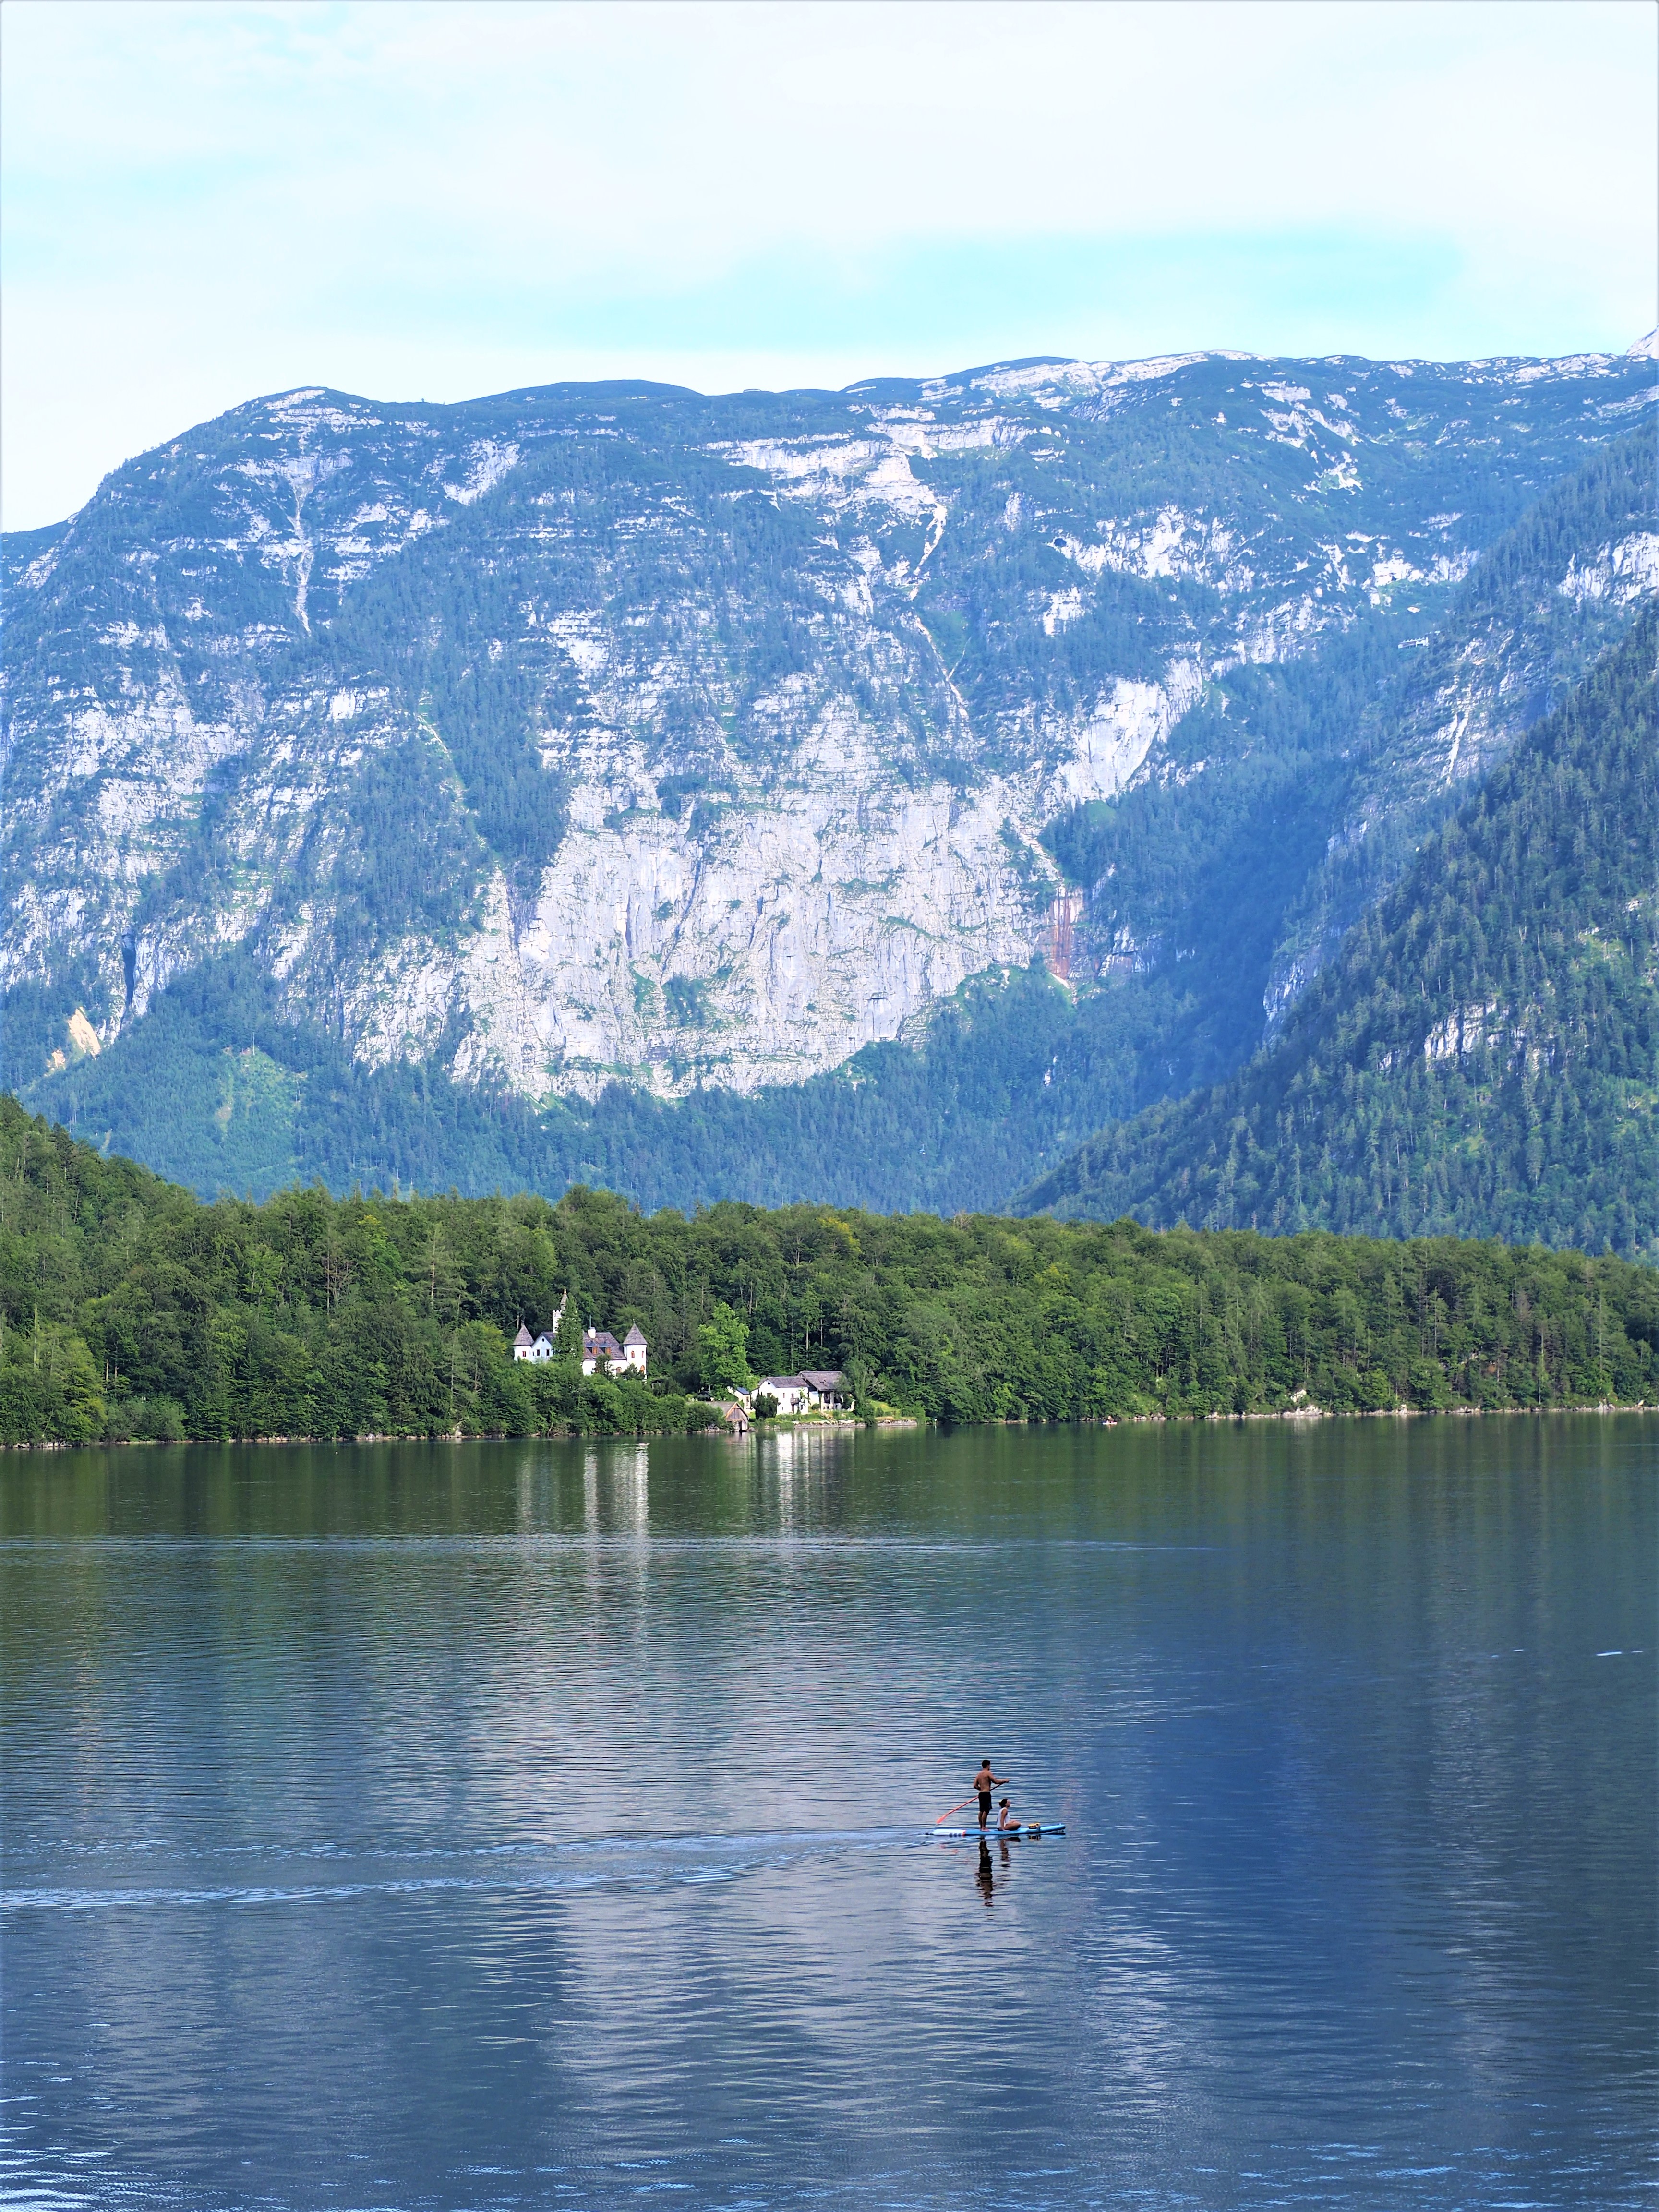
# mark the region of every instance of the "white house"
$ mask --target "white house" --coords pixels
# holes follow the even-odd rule
[[[851,1407],[854,1395],[844,1374],[837,1370],[806,1370],[790,1375],[764,1376],[757,1386],[756,1395],[768,1394],[776,1401],[779,1413],[795,1414],[810,1411]]]
[[[809,1388],[809,1406],[828,1409],[851,1410],[854,1401],[854,1393],[844,1373],[839,1370],[802,1370],[802,1378]]]
[[[536,1333],[521,1323],[513,1341],[513,1357],[515,1361],[544,1362],[556,1356],[557,1334],[563,1319],[568,1293],[561,1302],[550,1322]]]
[[[584,1331],[582,1348],[582,1370],[585,1375],[593,1375],[602,1360],[611,1371],[625,1371],[645,1380],[647,1373],[648,1346],[642,1332],[635,1325],[620,1345],[610,1332],[592,1328]]]
[[[798,1374],[788,1376],[769,1376],[762,1377],[755,1391],[755,1396],[768,1395],[773,1399],[780,1413],[794,1414],[805,1410],[806,1389],[804,1377]]]

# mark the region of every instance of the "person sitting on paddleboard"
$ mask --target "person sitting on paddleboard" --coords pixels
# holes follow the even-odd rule
[[[1000,1814],[998,1826],[1000,1830],[1018,1830],[1021,1825],[1018,1820],[1012,1814],[1009,1797],[1004,1796],[1000,1801]]]
[[[979,1824],[981,1830],[987,1826],[992,1807],[993,1790],[1008,1779],[994,1775],[989,1759],[985,1759],[973,1784],[977,1796]]]

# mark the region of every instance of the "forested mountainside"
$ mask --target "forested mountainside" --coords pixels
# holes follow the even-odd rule
[[[126,1160],[109,1159],[0,1099],[0,1442],[145,1437],[644,1431],[706,1425],[715,1414],[693,1395],[751,1374],[822,1365],[843,1370],[860,1400],[954,1421],[1281,1411],[1546,1407],[1659,1398],[1659,1274],[1613,1259],[1438,1239],[1389,1243],[1320,1235],[1284,1239],[988,1218],[890,1218],[805,1205],[769,1213],[740,1203],[646,1218],[614,1196],[578,1188],[562,1199],[331,1198],[318,1187],[206,1206]],[[570,1320],[647,1334],[651,1382],[581,1374],[574,1358],[516,1365],[507,1346],[520,1318],[545,1321],[568,1292]]]
[[[1649,361],[1380,365],[1202,357],[1119,368],[1040,362],[921,384],[713,399],[659,387],[556,387],[459,407],[385,407],[318,391],[253,403],[115,473],[76,520],[7,548],[7,1079],[80,1120],[80,1093],[52,1096],[53,1054],[127,1061],[99,1139],[196,1146],[167,1163],[198,1182],[281,1182],[295,1164],[484,1180],[528,1152],[543,1187],[587,1158],[629,1188],[684,1158],[678,1198],[761,1174],[806,1186],[798,1141],[841,1141],[865,1067],[801,1100],[801,1086],[875,1046],[888,1198],[912,1156],[933,1198],[965,1157],[952,1198],[1007,1189],[1108,1116],[1226,1072],[1259,1040],[1265,994],[1291,995],[1348,890],[1316,895],[1333,849],[1385,849],[1389,807],[1421,799],[1419,761],[1477,769],[1526,698],[1620,625],[1652,577],[1652,520],[1627,494],[1648,459]],[[882,1046],[914,1036],[967,983],[956,1024],[998,1047],[988,1083],[975,1052],[944,1085],[962,1127],[906,1121],[909,1074]],[[1569,507],[1522,559],[1538,624],[1470,609],[1471,568],[1562,482]],[[1029,1083],[1022,1034],[1033,957],[1091,998],[1067,1060]],[[977,1101],[988,1091],[1027,1117],[1030,1147],[1013,1161]],[[726,1108],[759,1090],[769,1106],[734,1158]],[[657,1118],[649,1095],[696,1095],[687,1128]],[[1440,638],[1445,678],[1406,699]],[[127,1059],[177,993],[169,1030]]]
[[[1267,995],[1270,1020],[1282,1018],[1316,966],[1334,951],[1342,933],[1400,875],[1423,837],[1455,807],[1472,779],[1489,769],[1523,732],[1552,709],[1659,587],[1659,495],[1652,425],[1639,435],[1616,441],[1550,491],[1481,556],[1450,613],[1413,657],[1396,693],[1371,702],[1344,799],[1343,819],[1323,863],[1289,908]]]
[[[1468,1231],[1659,1258],[1659,612],[1649,606],[1628,636],[1492,774],[1419,855],[1401,884],[1359,921],[1268,1048],[1229,1082],[1106,1131],[1028,1192],[1024,1205],[1108,1219],[1128,1211],[1145,1221],[1296,1231],[1308,1224],[1398,1236]]]
[[[711,1081],[670,1105],[639,1085],[613,1082],[599,1097],[517,1097],[489,1060],[460,1082],[448,1072],[477,1042],[465,1011],[451,1005],[441,1050],[381,1060],[351,1027],[349,1006],[305,1012],[272,963],[266,925],[174,975],[138,1012],[143,933],[133,932],[134,1006],[100,1032],[98,976],[76,962],[9,990],[3,1042],[7,1079],[59,1119],[201,1189],[264,1190],[317,1173],[338,1191],[356,1182],[561,1190],[574,1180],[618,1188],[650,1206],[738,1196],[945,1210],[1001,1204],[1106,1122],[1224,1078],[1248,1058],[1336,936],[1337,922],[1380,894],[1478,771],[1628,625],[1654,581],[1654,449],[1651,423],[1593,439],[1582,462],[1499,532],[1459,583],[1398,578],[1382,562],[1327,622],[1315,584],[1310,631],[1281,661],[1216,660],[1188,710],[1151,748],[1115,799],[1064,806],[1023,852],[1030,895],[1022,957],[987,968],[909,1018],[902,1042],[872,1042],[831,1072],[749,1094]],[[729,840],[723,815],[664,780],[656,816],[635,809],[628,837]],[[389,797],[361,849],[380,867],[400,865],[406,823]],[[336,883],[337,927],[373,932],[378,893]],[[744,1015],[703,1006],[702,1035],[736,1051]],[[623,830],[566,826],[559,852],[610,850]],[[1522,395],[1577,383],[1512,371],[1498,386],[1504,409]],[[1589,431],[1624,420],[1629,396],[1588,410]],[[9,878],[33,893],[25,826]],[[788,902],[804,890],[784,872],[761,896]],[[246,883],[222,854],[203,881]],[[1605,366],[1581,383],[1593,394],[1623,378]],[[1486,446],[1465,448],[1448,436],[1476,479]],[[1209,364],[1206,374],[1244,377],[1237,364]],[[690,922],[674,957],[694,957]],[[448,895],[435,869],[422,895]],[[1225,615],[1228,589],[1204,603]]]

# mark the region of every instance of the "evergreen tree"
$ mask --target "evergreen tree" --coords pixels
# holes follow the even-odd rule
[[[1659,1401],[1659,1273],[1616,1259],[1437,1237],[1392,1243],[1318,1233],[1289,1237],[981,1217],[884,1216],[801,1205],[769,1212],[741,1204],[646,1216],[610,1194],[575,1187],[561,1200],[395,1197],[290,1187],[258,1206],[225,1198],[210,1206],[0,1099],[0,1442],[125,1437],[677,1432],[718,1419],[694,1392],[805,1364],[845,1370],[860,1398],[946,1421],[1174,1417],[1322,1407],[1334,1411],[1558,1406]],[[542,1311],[568,1291],[567,1323],[589,1311],[620,1336],[636,1322],[650,1342],[652,1376],[583,1375],[568,1336],[546,1364],[514,1362],[509,1342],[530,1291]]]
[[[1659,1127],[1656,1121],[1656,1055],[1659,1054],[1659,799],[1655,781],[1659,609],[1647,608],[1629,635],[1431,840],[1397,889],[1357,927],[1274,1043],[1229,1083],[1106,1130],[1028,1192],[1023,1205],[1080,1215],[1295,1231],[1305,1224],[1402,1237],[1479,1231],[1638,1255],[1659,1255]]]

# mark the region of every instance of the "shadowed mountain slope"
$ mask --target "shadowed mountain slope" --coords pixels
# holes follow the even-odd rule
[[[1659,617],[1649,607],[1629,635],[1519,747],[1424,849],[1396,889],[1356,927],[1272,1045],[1229,1082],[1104,1131],[1024,1194],[1025,1211],[1296,1231],[1312,1226],[1401,1236],[1466,1231],[1652,1256],[1659,1253],[1659,1152],[1656,1152],[1656,1050],[1659,1046],[1655,930],[1659,835],[1655,683]]]

